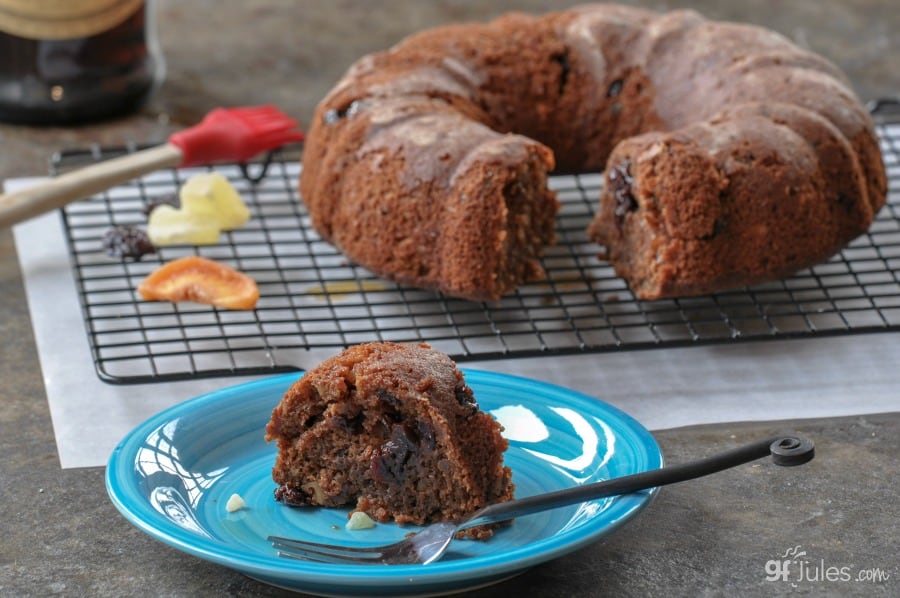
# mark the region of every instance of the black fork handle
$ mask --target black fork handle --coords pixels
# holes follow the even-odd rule
[[[791,435],[780,435],[756,442],[706,458],[686,463],[556,491],[487,506],[466,521],[464,527],[502,521],[551,509],[601,498],[626,494],[690,480],[715,473],[771,455],[775,464],[783,466],[794,466],[806,463],[814,457],[814,445],[811,440]]]

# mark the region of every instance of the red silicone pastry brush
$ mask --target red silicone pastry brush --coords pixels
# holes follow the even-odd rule
[[[60,175],[35,186],[15,193],[0,195],[0,227],[7,227],[45,212],[59,208],[72,201],[89,196],[153,171],[165,168],[196,166],[218,162],[245,162],[259,154],[303,139],[303,134],[297,127],[298,123],[273,106],[221,108],[210,111],[198,125],[170,135],[168,143],[115,158]]]

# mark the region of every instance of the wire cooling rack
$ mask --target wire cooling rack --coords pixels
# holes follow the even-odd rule
[[[109,258],[101,247],[102,236],[114,224],[146,225],[145,206],[153,198],[173,194],[195,170],[162,171],[64,208],[62,218],[90,347],[98,376],[109,383],[161,382],[196,377],[261,374],[305,369],[314,364],[311,352],[322,349],[332,353],[351,344],[376,340],[425,341],[459,361],[602,352],[898,330],[900,314],[900,120],[883,116],[897,105],[881,105],[874,109],[890,182],[889,200],[870,230],[829,261],[782,281],[702,297],[648,302],[637,301],[607,263],[597,259],[598,247],[588,242],[584,232],[594,213],[602,177],[594,174],[551,178],[562,204],[558,225],[558,243],[543,260],[548,276],[544,282],[526,285],[498,302],[469,302],[384,281],[348,261],[314,232],[296,190],[299,173],[299,147],[273,154],[269,163],[215,166],[235,184],[254,216],[244,228],[224,234],[219,245],[199,247],[168,247],[137,262]],[[161,263],[189,254],[200,254],[232,265],[256,279],[262,295],[254,311],[227,311],[189,303],[143,302],[135,290],[141,280]],[[136,149],[95,147],[54,157],[53,170],[60,171]]]

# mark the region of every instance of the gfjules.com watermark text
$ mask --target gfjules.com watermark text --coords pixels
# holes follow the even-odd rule
[[[797,545],[787,549],[779,558],[771,559],[766,561],[764,567],[766,581],[790,583],[794,588],[801,584],[832,583],[864,583],[879,584],[888,582],[891,578],[891,572],[884,567],[867,567],[852,565],[844,565],[828,563],[823,559],[818,559],[808,556],[802,545]]]

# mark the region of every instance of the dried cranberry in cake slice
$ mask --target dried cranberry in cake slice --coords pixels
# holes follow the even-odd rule
[[[503,466],[503,453],[507,447],[499,423],[479,409],[471,390],[450,358],[426,345],[385,343],[356,345],[310,370],[286,392],[267,426],[265,439],[277,441],[278,453],[273,471],[276,499],[291,506],[355,507],[378,521],[417,524],[458,518],[490,503],[509,500],[514,496],[510,468]],[[467,536],[482,539],[493,534],[490,526],[467,530]]]
[[[688,295],[709,290],[704,286],[717,267],[709,258],[716,255],[706,250],[710,243],[715,243],[726,219],[722,193],[728,183],[715,161],[693,140],[681,135],[650,133],[623,141],[611,156],[598,212],[588,231],[589,237],[605,247],[618,275],[628,280],[632,290],[640,299],[654,299],[673,294]]]

